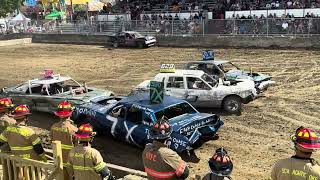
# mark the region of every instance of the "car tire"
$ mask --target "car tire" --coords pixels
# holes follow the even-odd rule
[[[119,47],[119,43],[118,42],[114,42],[113,45],[114,48],[118,48]]]
[[[242,106],[242,102],[240,97],[236,96],[228,96],[230,97],[226,97],[223,101],[223,102],[222,106],[224,110],[228,113],[232,114],[241,115]]]
[[[145,48],[144,47],[144,43],[142,42],[138,42],[138,44],[137,45],[139,49]]]

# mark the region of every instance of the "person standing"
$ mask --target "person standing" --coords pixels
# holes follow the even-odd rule
[[[68,168],[70,173],[69,174],[71,179],[74,178],[74,180],[96,180],[107,179],[111,180],[114,179],[111,173],[103,159],[100,153],[95,149],[91,147],[90,142],[92,142],[93,138],[95,134],[91,125],[89,124],[84,124],[79,127],[78,131],[75,135],[79,142],[80,143],[69,152],[69,164]]]
[[[147,144],[142,154],[142,156],[144,167],[149,179],[186,179],[189,175],[189,169],[186,162],[182,160],[180,156],[174,151],[166,147],[165,142],[170,136],[172,132],[172,126],[168,122],[165,117],[164,117],[154,124],[150,134],[153,139],[153,144]]]
[[[57,141],[55,140],[61,141],[62,154],[64,170],[64,180],[69,179],[69,174],[68,176],[67,168],[68,156],[71,149],[73,148],[76,141],[74,136],[78,129],[74,124],[73,126],[73,122],[70,118],[72,114],[73,110],[72,106],[68,101],[64,101],[59,104],[57,110],[53,113],[60,118],[60,121],[56,123],[51,126],[50,134],[52,141]]]
[[[201,179],[204,180],[230,180],[231,178],[230,176],[232,172],[233,168],[233,164],[230,157],[228,155],[227,151],[223,148],[218,148],[212,158],[209,161],[209,165],[211,172],[206,175]]]
[[[11,125],[16,124],[16,120],[9,116],[9,112],[14,106],[11,99],[9,98],[1,98],[0,101],[0,134],[5,130],[7,126]]]
[[[299,127],[294,134],[290,136],[294,146],[295,153],[292,157],[280,160],[274,165],[271,174],[271,179],[274,180],[320,180],[320,167],[318,163],[312,157],[311,159],[312,154],[315,150],[320,149],[320,143],[318,138],[316,134],[313,130],[309,128]]]
[[[41,144],[41,139],[35,133],[31,128],[27,127],[28,116],[31,114],[29,109],[27,105],[18,105],[15,109],[10,116],[16,120],[16,124],[8,126],[3,132],[0,136],[0,145],[6,144],[7,142],[13,154],[23,158],[36,160],[47,161],[44,150]]]

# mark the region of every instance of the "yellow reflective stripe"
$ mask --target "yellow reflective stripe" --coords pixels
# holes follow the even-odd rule
[[[69,150],[73,148],[74,146],[71,145],[61,144],[61,148],[64,149],[65,149]]]
[[[6,130],[7,131],[19,134],[26,137],[31,136],[33,133],[33,131],[29,130],[31,129],[21,128],[8,126]]]
[[[40,137],[39,139],[38,137],[36,140],[32,142],[32,145],[35,145],[40,143],[41,141]]]
[[[100,163],[94,167],[94,168],[96,172],[100,172],[107,164],[103,162]]]
[[[8,141],[6,137],[3,136],[3,134],[0,135],[0,140],[5,141],[3,142],[7,142]]]
[[[17,155],[20,157],[26,159],[31,159],[31,154],[20,154],[22,155]]]
[[[22,147],[14,146],[10,146],[10,149],[13,150],[19,151],[32,150],[33,148],[33,146],[26,146]]]
[[[71,166],[71,164],[67,162],[68,163],[63,163],[64,168],[65,167],[67,167]]]
[[[28,150],[32,150],[33,148],[33,146],[17,147],[19,146],[10,146],[10,149],[13,150],[18,150],[19,152],[19,150],[23,151]]]
[[[74,165],[72,166],[74,170],[81,170],[79,171],[84,170],[82,171],[87,170],[92,170],[93,172],[94,169],[90,167],[78,166]]]
[[[68,129],[66,128],[53,127],[52,130],[62,132],[68,132]]]

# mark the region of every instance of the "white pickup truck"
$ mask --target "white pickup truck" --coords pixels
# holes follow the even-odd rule
[[[229,113],[236,114],[241,114],[242,104],[248,103],[253,100],[256,96],[256,90],[253,81],[249,80],[229,81],[224,81],[220,78],[218,81],[214,79],[203,71],[199,70],[174,70],[173,71],[167,70],[163,71],[155,76],[154,81],[159,81],[164,82],[164,88],[165,94],[177,97],[177,98],[186,100],[196,107],[215,108],[222,108]],[[134,91],[145,90],[149,89],[150,80],[146,80],[135,87]]]

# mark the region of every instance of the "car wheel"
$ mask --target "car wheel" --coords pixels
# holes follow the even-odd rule
[[[114,42],[113,45],[114,48],[118,48],[119,47],[119,43],[118,42]]]
[[[143,47],[144,49],[144,43],[143,42],[139,42],[138,44],[138,48],[142,49]]]
[[[223,101],[223,109],[227,112],[231,114],[235,114],[239,115],[241,114],[242,106],[241,98],[237,96],[228,96],[230,97],[226,97]]]

